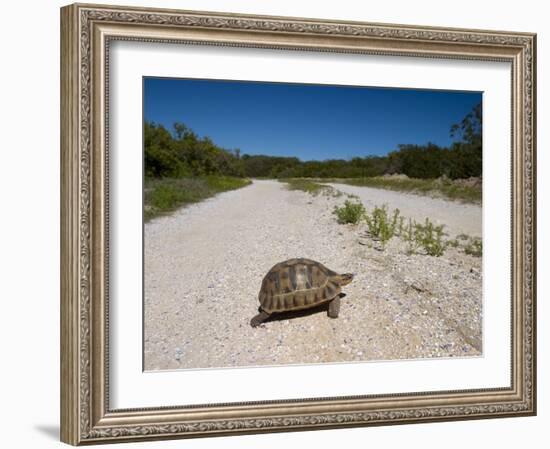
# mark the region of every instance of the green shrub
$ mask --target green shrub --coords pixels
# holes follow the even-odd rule
[[[369,233],[372,237],[381,241],[383,245],[395,235],[398,235],[401,231],[403,225],[403,221],[399,209],[395,209],[392,215],[389,214],[386,205],[381,207],[375,206],[371,214],[365,214],[365,219],[367,223]]]
[[[446,243],[446,245],[454,248],[458,248],[460,244],[460,243],[457,238],[449,240]]]
[[[337,216],[338,222],[342,224],[357,224],[364,217],[365,213],[365,209],[362,203],[358,202],[352,202],[347,199],[342,207],[335,206],[333,213]]]
[[[426,217],[424,224],[420,224],[410,219],[402,232],[401,237],[408,243],[407,252],[409,254],[415,254],[421,247],[429,255],[438,257],[442,256],[448,244],[443,239],[444,233],[443,231],[444,225],[436,226]]]
[[[468,242],[464,248],[464,252],[467,254],[472,255],[476,257],[481,257],[482,255],[482,240],[479,238],[470,238]]]
[[[407,225],[403,227],[403,229],[400,234],[402,239],[407,243],[407,254],[413,254],[417,251],[420,246],[419,239],[417,239],[417,223],[410,219],[409,218]]]
[[[184,205],[201,201],[218,193],[243,187],[251,183],[248,179],[213,175],[205,177],[171,178],[145,178],[144,199],[144,217],[146,221],[164,213],[172,211]]]
[[[435,226],[427,217],[424,225],[416,224],[416,228],[415,232],[417,241],[421,245],[428,255],[440,257],[443,254],[447,246],[443,240],[444,233],[443,230],[444,225]]]
[[[144,171],[146,177],[161,178],[177,178],[212,175],[244,177],[245,166],[238,149],[231,150],[220,147],[207,137],[200,137],[184,124],[175,122],[172,133],[162,125],[146,121],[143,128],[144,148]]]
[[[167,210],[171,209],[181,201],[183,196],[181,191],[177,190],[174,186],[168,185],[160,185],[151,192],[150,199],[151,199],[150,204],[157,209],[163,210]]]
[[[399,209],[394,210],[394,216],[397,212],[397,216],[395,234],[397,236],[401,236],[404,231],[405,227],[405,226],[404,222],[405,218],[404,216],[400,215]]]

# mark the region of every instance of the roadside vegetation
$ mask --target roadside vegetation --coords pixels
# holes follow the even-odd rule
[[[472,178],[465,180],[454,180],[444,177],[436,179],[411,179],[404,175],[386,176],[366,178],[289,178],[279,179],[279,181],[288,183],[293,190],[301,190],[311,193],[319,193],[325,189],[332,188],[325,183],[337,183],[363,187],[371,187],[435,197],[442,197],[447,199],[460,201],[464,203],[477,204],[482,204],[482,187],[480,178]]]
[[[482,257],[482,240],[478,238],[469,238],[465,247],[464,248],[465,253],[468,254],[478,257]]]
[[[343,224],[356,224],[360,222],[365,216],[366,211],[362,203],[348,200],[346,200],[343,207],[335,207],[333,212],[337,217],[338,223]]]
[[[244,174],[238,149],[230,150],[220,147],[207,137],[200,137],[184,124],[175,123],[172,133],[161,125],[147,122],[144,125],[144,160],[145,168],[144,191],[144,217],[146,221],[152,218],[175,210],[180,207],[206,199],[218,193],[243,187],[251,182]]]
[[[441,196],[448,199],[462,201],[466,203],[481,204],[482,200],[482,186],[479,178],[474,178],[467,180],[454,181],[446,177],[442,177],[437,179],[419,179],[397,176],[386,176],[382,177],[361,178],[343,179],[332,179],[324,182],[331,182],[342,183],[357,186],[364,186],[433,196]]]
[[[427,255],[439,257],[442,256],[449,245],[447,241],[444,241],[444,236],[443,225],[435,226],[427,217],[423,224],[409,221],[409,228],[402,238],[408,243],[408,254],[416,254],[418,248],[422,248]]]
[[[394,210],[393,214],[389,215],[386,204],[381,207],[375,206],[371,213],[365,213],[365,219],[368,229],[368,234],[382,243],[383,247],[392,237],[400,235],[404,217],[400,216],[399,208]]]
[[[144,192],[144,217],[146,221],[157,216],[165,214],[185,205],[198,202],[213,196],[221,192],[237,189],[246,186],[252,182],[247,179],[231,177],[211,175],[205,177],[171,178],[146,178]]]
[[[287,189],[292,190],[299,190],[311,194],[315,196],[321,193],[327,193],[334,190],[329,186],[315,182],[309,179],[282,179],[279,181],[287,183]]]
[[[442,256],[448,248],[455,248],[461,250],[465,253],[477,257],[482,257],[482,243],[481,239],[462,234],[454,239],[446,239],[447,235],[444,231],[444,225],[435,225],[428,217],[421,223],[411,219],[405,220],[398,208],[390,212],[386,205],[376,206],[370,211],[366,210],[361,202],[346,200],[343,206],[336,206],[333,212],[339,224],[354,224],[365,223],[367,227],[366,234],[376,244],[378,249],[384,250],[388,241],[397,236],[406,243],[406,254],[424,254],[437,257]]]
[[[208,136],[200,137],[191,129],[182,123],[174,123],[172,132],[166,129],[163,125],[145,121],[144,128],[144,155],[145,177],[159,178],[166,177],[177,178],[201,176],[216,175],[246,178],[240,158],[240,149],[227,149],[215,144]]]

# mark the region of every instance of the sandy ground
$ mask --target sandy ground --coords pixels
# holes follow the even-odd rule
[[[421,255],[407,255],[403,243],[393,238],[383,252],[365,243],[364,225],[339,225],[332,214],[334,205],[343,203],[347,196],[316,195],[286,190],[285,185],[274,181],[256,181],[248,187],[221,194],[209,200],[180,210],[170,216],[155,219],[145,225],[144,357],[146,370],[201,368],[466,356],[479,356],[482,350],[481,325],[481,260],[451,248],[440,258]],[[281,315],[257,328],[250,327],[249,321],[258,311],[257,297],[263,275],[276,263],[292,257],[306,257],[321,261],[335,271],[356,273],[356,279],[346,287],[339,318],[331,320],[322,308],[295,316]],[[475,228],[481,232],[481,207],[465,220],[462,205],[445,201],[375,189],[365,188],[365,193],[356,191],[368,207],[370,201],[400,208],[404,215],[419,219],[436,211],[451,229],[476,235]]]

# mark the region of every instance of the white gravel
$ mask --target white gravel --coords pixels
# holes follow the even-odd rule
[[[407,256],[399,239],[393,239],[383,253],[363,243],[364,226],[338,225],[332,214],[333,205],[343,203],[345,196],[319,195],[315,197],[300,191],[287,191],[284,184],[273,181],[256,181],[248,187],[222,194],[203,202],[180,210],[170,216],[155,219],[145,225],[144,254],[144,310],[145,370],[155,370],[270,365],[465,356],[481,355],[481,260],[452,249],[439,258],[420,255]],[[323,310],[295,317],[282,316],[257,328],[250,327],[249,321],[258,311],[257,295],[263,276],[276,263],[292,257],[305,257],[319,260],[335,271],[356,273],[356,279],[346,287],[339,318],[330,320]],[[421,215],[436,210],[440,200],[407,195],[406,204]],[[400,208],[405,216],[411,210],[391,202],[403,194],[382,190],[377,192],[377,202]],[[449,228],[462,220],[462,205],[452,203],[458,212],[445,214]],[[455,229],[475,235],[474,230],[464,230],[462,224]]]

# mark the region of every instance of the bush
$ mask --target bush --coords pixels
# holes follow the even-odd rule
[[[420,246],[419,240],[417,237],[417,223],[410,219],[409,219],[407,224],[404,228],[401,233],[401,237],[406,241],[408,245],[407,250],[407,254],[413,254],[417,251]]]
[[[444,233],[443,230],[444,225],[435,226],[427,217],[424,225],[416,224],[416,228],[415,232],[417,241],[421,245],[428,255],[440,257],[443,254],[447,246],[443,240]]]
[[[150,197],[150,204],[155,208],[161,210],[168,210],[173,209],[176,205],[184,200],[185,193],[179,190],[175,187],[171,185],[160,185],[151,192]]]
[[[381,241],[383,245],[395,235],[399,235],[403,226],[403,217],[401,217],[399,209],[395,209],[392,215],[390,216],[387,210],[387,206],[380,207],[376,206],[371,214],[365,214],[365,219],[367,223],[369,234],[375,239]]]
[[[185,178],[195,176],[218,175],[223,176],[244,177],[244,164],[240,156],[240,149],[231,150],[220,147],[207,137],[198,137],[192,130],[182,123],[175,123],[173,132],[168,131],[164,126],[150,122],[145,122],[143,131],[144,145],[144,169],[146,177],[163,178]]]
[[[460,243],[456,237],[455,239],[449,240],[446,242],[447,246],[453,247],[454,248],[458,248],[460,245]]]
[[[357,224],[364,217],[365,213],[365,209],[362,203],[358,202],[353,202],[346,200],[343,207],[335,207],[333,212],[337,217],[338,222],[341,224]]]
[[[444,225],[436,226],[426,217],[424,224],[420,224],[413,220],[409,219],[408,224],[400,236],[408,243],[407,254],[414,254],[421,248],[429,255],[438,257],[444,254],[447,244],[443,239],[444,233],[443,231]]]
[[[388,213],[387,205],[375,207],[371,213],[364,213],[365,220],[368,227],[368,233],[371,238],[382,243],[382,249],[393,236],[400,236],[407,244],[407,254],[414,254],[421,250],[428,255],[437,257],[442,256],[448,247],[462,248],[461,241],[464,242],[463,250],[467,254],[478,257],[482,256],[482,243],[481,239],[463,234],[458,235],[455,239],[445,240],[444,225],[436,225],[427,218],[422,224],[410,219],[405,223],[405,218],[400,215],[399,209],[395,209],[392,214]]]
[[[467,254],[472,255],[476,257],[481,257],[482,255],[482,240],[478,238],[470,238],[470,239],[464,248],[464,252]]]

